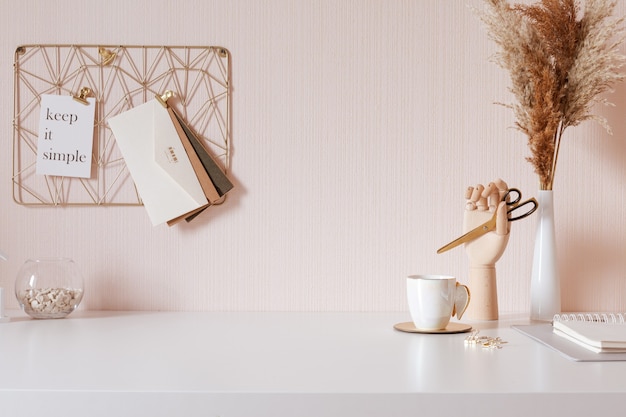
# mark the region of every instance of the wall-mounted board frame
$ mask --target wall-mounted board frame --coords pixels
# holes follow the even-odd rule
[[[14,60],[13,172],[13,198],[16,203],[29,206],[112,205],[141,205],[142,203],[107,122],[109,118],[151,100],[169,90],[175,94],[168,104],[172,105],[201,140],[226,172],[230,169],[230,144],[231,140],[230,101],[231,92],[230,53],[226,48],[215,46],[131,46],[109,45],[23,45],[16,48]],[[96,100],[92,164],[91,178],[74,178],[36,174],[38,131],[41,96],[48,94],[79,96],[86,86]]]

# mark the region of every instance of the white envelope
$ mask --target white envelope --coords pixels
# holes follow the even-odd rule
[[[158,225],[205,206],[208,202],[167,110],[157,100],[154,99],[109,119],[109,123],[125,161],[153,225]]]

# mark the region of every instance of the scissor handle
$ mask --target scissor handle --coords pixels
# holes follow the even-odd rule
[[[530,204],[532,207],[528,210],[521,214],[513,217],[509,217],[507,221],[516,221],[525,218],[529,216],[536,211],[538,207],[538,203],[534,197],[522,203],[514,205],[514,206],[506,212],[510,215],[510,214],[519,209]]]
[[[517,206],[520,201],[522,197],[521,191],[519,189],[515,188],[511,188],[507,190],[507,191],[504,195],[501,201],[506,201],[508,206]],[[507,201],[507,198],[511,197],[512,194],[516,195],[516,198],[511,201]]]

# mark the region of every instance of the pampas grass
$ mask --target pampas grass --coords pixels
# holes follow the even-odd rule
[[[599,96],[610,89],[615,82],[623,80],[624,76],[620,71],[625,58],[618,50],[624,36],[622,25],[623,18],[616,19],[612,18],[616,3],[612,0],[586,0],[583,10],[577,0],[541,0],[532,5],[512,4],[505,0],[485,0],[485,10],[478,13],[486,26],[490,37],[500,48],[493,58],[497,64],[509,72],[511,80],[511,90],[517,102],[504,105],[512,109],[516,119],[515,126],[527,136],[531,155],[527,160],[533,165],[540,182],[540,189],[549,190],[553,187],[559,151],[565,129],[591,119],[599,121],[610,135],[611,131],[605,118],[591,114],[591,108],[598,102],[611,104]]]

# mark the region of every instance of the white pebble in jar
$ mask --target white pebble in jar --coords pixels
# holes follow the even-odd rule
[[[55,316],[63,317],[72,312],[81,301],[83,293],[82,289],[56,288],[50,288],[40,289],[39,288],[25,290],[18,294],[19,301],[23,304],[25,312],[34,317],[43,315],[47,318],[55,318]]]

